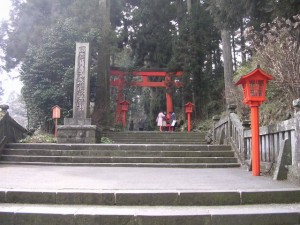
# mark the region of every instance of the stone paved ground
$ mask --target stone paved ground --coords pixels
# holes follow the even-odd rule
[[[166,168],[154,168],[100,167],[82,167],[60,166],[41,166],[19,165],[6,165],[0,165],[0,190],[11,189],[21,189],[70,190],[140,190],[156,190],[160,191],[165,190],[196,190],[200,191],[205,190],[255,190],[272,189],[276,190],[281,189],[300,189],[300,187],[286,181],[274,181],[271,177],[267,176],[253,177],[251,173],[241,168],[215,169],[188,169]]]

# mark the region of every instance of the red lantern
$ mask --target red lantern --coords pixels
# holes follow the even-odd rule
[[[193,106],[195,105],[190,102],[189,101],[186,105],[185,103],[185,112],[188,113],[192,113],[193,111]]]
[[[192,114],[194,104],[190,103],[192,102],[187,102],[189,103],[185,104],[185,112],[187,113],[188,121],[188,132],[190,132],[191,128],[191,112]]]
[[[129,106],[129,102],[125,100],[120,103],[122,112],[123,112],[122,115],[122,120],[123,128],[127,127],[126,126],[126,111],[127,113]]]
[[[237,85],[242,84],[243,88],[244,99],[243,102],[248,105],[250,106],[253,104],[259,104],[259,105],[266,100],[266,88],[268,81],[273,79],[273,77],[267,74],[258,67],[258,68],[251,72],[251,73],[247,74],[240,78],[240,80],[235,84]]]
[[[247,105],[251,107],[251,120],[252,142],[252,176],[260,176],[260,151],[259,128],[259,108],[260,104],[266,100],[266,88],[268,81],[273,79],[273,77],[267,74],[258,67],[258,68],[248,74],[244,75],[236,84],[237,85],[242,84],[244,97],[243,102]]]
[[[125,100],[121,102],[120,103],[122,112],[123,111],[128,111],[129,106],[129,102]]]

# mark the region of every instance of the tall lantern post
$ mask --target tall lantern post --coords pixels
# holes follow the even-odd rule
[[[126,126],[126,116],[129,106],[129,102],[125,100],[120,103],[121,107],[122,115],[122,120],[123,128],[127,127]]]
[[[57,105],[56,105],[52,107],[52,118],[54,119],[55,123],[55,132],[54,136],[57,137],[57,132],[58,120],[61,116],[61,108]]]
[[[189,103],[185,104],[185,111],[187,115],[188,121],[188,132],[190,132],[191,128],[191,112],[192,114],[194,104],[190,103],[192,102],[187,102]]]
[[[273,79],[273,77],[267,74],[258,67],[255,70],[247,74],[240,78],[236,85],[242,85],[243,89],[243,94],[244,96],[243,103],[247,105],[251,108],[251,122],[252,144],[252,176],[260,176],[260,151],[259,128],[259,107],[266,99],[266,88],[268,81]]]

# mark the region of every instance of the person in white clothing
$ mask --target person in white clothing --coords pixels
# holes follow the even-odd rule
[[[161,111],[160,111],[156,119],[157,125],[158,126],[159,126],[161,132],[163,129],[163,124],[165,120],[165,114]]]

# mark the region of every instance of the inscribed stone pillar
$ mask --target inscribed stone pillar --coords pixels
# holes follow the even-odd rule
[[[90,54],[89,43],[76,43],[75,69],[74,72],[74,85],[73,108],[73,119],[65,118],[65,124],[74,125],[91,125],[91,121],[89,113],[90,101],[90,85],[89,62],[89,58]]]
[[[89,43],[76,43],[75,67],[74,72],[74,85],[73,108],[73,118],[64,118],[64,126],[58,126],[58,143],[95,143],[100,141],[99,139],[100,137],[98,128],[94,125],[91,125],[91,120],[89,111],[90,105],[90,81],[89,66],[90,52]]]
[[[90,85],[89,62],[89,44],[87,43],[76,43],[76,59],[75,64],[74,87],[74,95],[73,114],[73,118],[87,118],[90,116],[89,113],[89,105],[90,101],[89,100]]]

